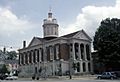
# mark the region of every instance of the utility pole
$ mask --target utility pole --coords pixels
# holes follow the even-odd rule
[[[5,46],[4,45],[3,50],[4,55],[6,52],[6,47],[7,49],[11,49],[13,48],[9,46]]]
[[[6,47],[4,46],[3,51],[4,55],[6,52]]]

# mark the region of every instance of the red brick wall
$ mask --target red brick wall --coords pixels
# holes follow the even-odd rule
[[[61,44],[60,47],[60,58],[66,60],[70,59],[69,58],[69,46],[66,44]]]

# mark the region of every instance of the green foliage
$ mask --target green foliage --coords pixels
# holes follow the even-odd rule
[[[5,59],[15,60],[17,57],[17,52],[15,51],[5,51],[5,52],[1,50],[0,51],[0,56],[1,54],[5,56]]]
[[[73,63],[72,67],[75,69],[75,63]]]
[[[95,49],[98,53],[98,57],[100,63],[101,62],[105,64],[106,65],[112,65],[114,68],[113,64],[114,65],[116,66],[120,64],[120,19],[114,18],[111,19],[109,18],[106,19],[101,22],[101,24],[97,30],[94,37],[94,43],[93,41],[94,51]]]
[[[5,74],[5,73],[9,73],[9,72],[5,64],[4,63],[1,69],[0,68],[0,73]]]
[[[74,71],[77,67],[77,64],[73,62],[72,68],[74,68]]]
[[[17,53],[14,51],[9,51],[11,52],[7,52],[8,58],[6,59],[9,59],[13,60],[17,58]]]

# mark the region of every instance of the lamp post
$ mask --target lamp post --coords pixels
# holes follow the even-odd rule
[[[72,61],[72,56],[70,56],[69,67],[69,71],[70,69],[69,74],[69,78],[72,79],[72,65],[73,59]]]

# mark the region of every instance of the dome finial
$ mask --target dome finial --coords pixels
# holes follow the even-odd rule
[[[52,13],[51,9],[52,9],[50,5],[49,8],[48,18],[52,18]]]

